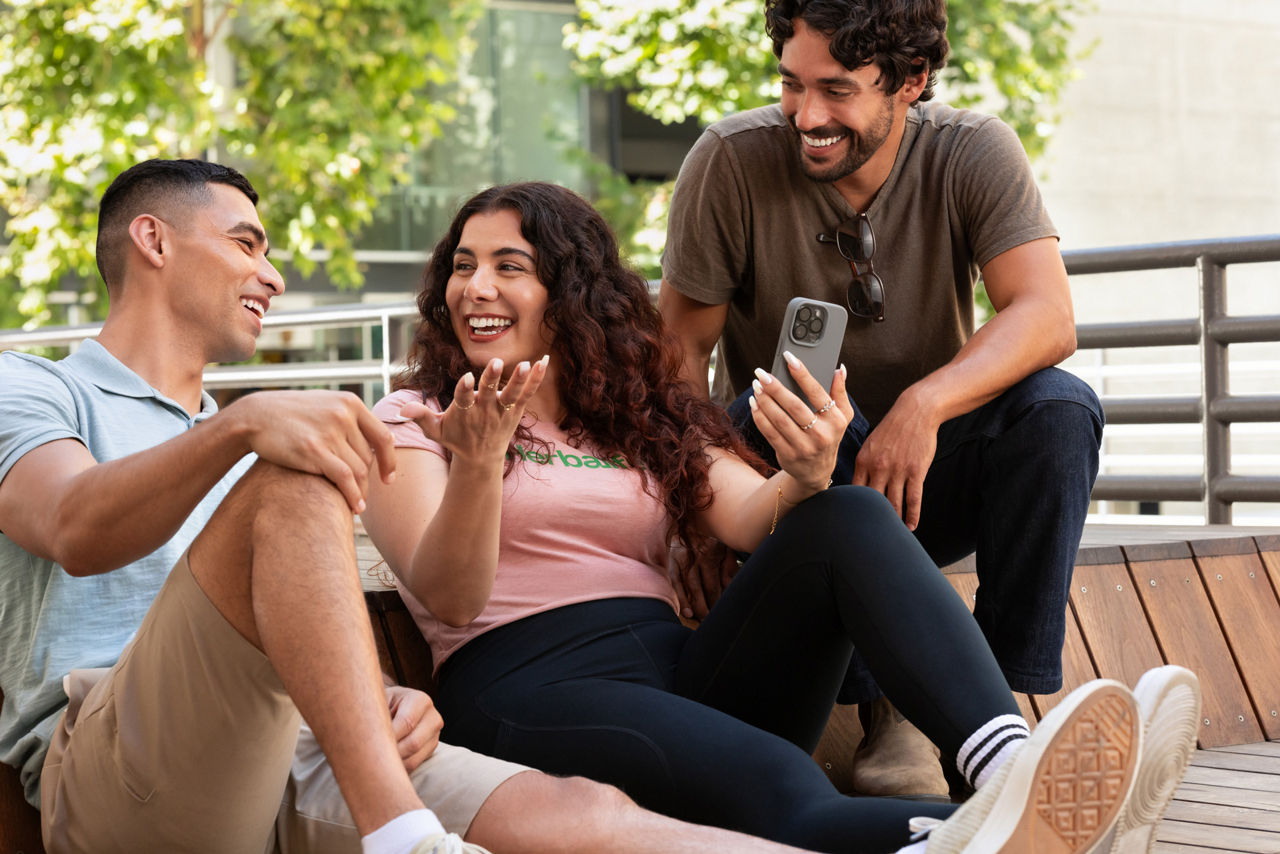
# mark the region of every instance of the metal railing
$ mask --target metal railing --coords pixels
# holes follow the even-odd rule
[[[1233,396],[1229,393],[1228,346],[1232,344],[1280,341],[1280,316],[1229,316],[1226,311],[1226,269],[1228,265],[1280,261],[1280,235],[1071,251],[1062,253],[1071,276],[1195,267],[1199,283],[1199,316],[1187,319],[1078,325],[1078,349],[1089,349],[1195,345],[1200,349],[1201,393],[1195,396],[1165,397],[1102,398],[1108,424],[1151,424],[1202,423],[1204,468],[1200,475],[1100,475],[1092,495],[1096,500],[1205,501],[1208,524],[1230,524],[1232,503],[1244,501],[1280,502],[1280,477],[1238,475],[1231,472],[1230,424],[1241,422],[1280,422],[1280,395]]]
[[[1100,475],[1093,494],[1095,500],[1158,501],[1204,501],[1209,524],[1231,523],[1231,504],[1243,501],[1280,502],[1280,476],[1243,476],[1231,472],[1230,424],[1242,422],[1280,422],[1280,395],[1230,395],[1227,354],[1228,345],[1251,342],[1280,342],[1280,316],[1229,316],[1226,312],[1226,269],[1228,265],[1280,261],[1280,235],[1070,251],[1063,254],[1071,276],[1195,267],[1199,278],[1199,317],[1185,319],[1078,325],[1078,346],[1080,350],[1197,345],[1200,357],[1201,389],[1199,395],[1168,397],[1102,397],[1108,424],[1203,424],[1203,471],[1197,475]],[[418,315],[413,301],[382,304],[350,305],[271,313],[264,320],[264,331],[356,327],[365,329],[364,359],[209,367],[204,374],[207,388],[240,388],[363,384],[367,403],[372,403],[375,386],[385,390],[403,360],[410,330]],[[98,324],[0,333],[0,349],[66,346],[97,334]],[[381,346],[368,345],[377,336]]]

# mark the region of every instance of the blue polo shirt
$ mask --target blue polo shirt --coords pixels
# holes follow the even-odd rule
[[[19,768],[28,801],[38,806],[40,770],[58,717],[67,703],[61,680],[71,669],[112,666],[135,632],[172,567],[205,524],[232,484],[252,462],[252,456],[240,461],[203,499],[171,540],[151,554],[113,572],[85,578],[74,578],[53,562],[28,553],[0,532],[0,688],[5,695],[0,717],[0,760]],[[0,482],[23,455],[48,442],[70,438],[80,442],[102,463],[156,446],[197,426],[217,410],[213,398],[203,392],[201,410],[193,418],[180,405],[157,391],[92,339],[68,357],[57,362],[17,352],[0,352]]]

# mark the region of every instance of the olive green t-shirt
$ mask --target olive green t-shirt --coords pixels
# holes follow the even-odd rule
[[[973,292],[981,267],[997,255],[1031,240],[1056,235],[1020,143],[1012,129],[996,118],[926,102],[909,109],[905,132],[891,173],[867,211],[876,238],[873,266],[885,284],[885,321],[850,317],[842,349],[852,399],[874,426],[905,388],[949,361],[973,333]],[[710,126],[691,149],[680,170],[672,202],[663,265],[664,278],[674,289],[702,303],[730,305],[718,351],[713,396],[726,402],[748,387],[754,367],[770,368],[786,303],[797,295],[843,304],[853,274],[834,244],[817,242],[818,233],[834,234],[836,225],[857,213],[832,184],[810,180],[801,169],[796,135],[776,105],[738,114]]]

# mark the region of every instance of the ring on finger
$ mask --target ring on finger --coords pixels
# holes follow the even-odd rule
[[[494,383],[486,385],[486,389],[487,388],[491,390],[497,390],[499,384],[495,381]]]
[[[455,405],[459,410],[466,411],[475,406],[475,399],[468,405],[464,406],[459,403],[455,400]]]
[[[515,407],[515,403],[504,403],[501,404],[504,411],[511,411]]]
[[[817,415],[820,416],[831,410],[831,409],[835,407],[835,403],[834,399],[829,399],[827,403],[819,410],[818,409]]]
[[[814,415],[810,422],[802,427],[802,431],[807,431],[811,429],[818,420],[818,415]]]

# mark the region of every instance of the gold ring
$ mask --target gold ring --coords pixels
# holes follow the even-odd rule
[[[474,399],[468,406],[463,406],[455,400],[454,404],[459,410],[464,411],[468,410],[474,407],[475,403]]]
[[[830,399],[817,413],[819,416],[831,410],[835,405],[834,399]]]
[[[495,390],[498,388],[498,384],[499,383],[495,382],[494,383],[486,385],[486,389],[487,388],[491,390]]]
[[[816,414],[807,425],[801,427],[802,431],[807,431],[811,429],[818,420],[818,416]]]
[[[515,403],[505,403],[501,405],[505,411],[510,411],[515,407]]]

